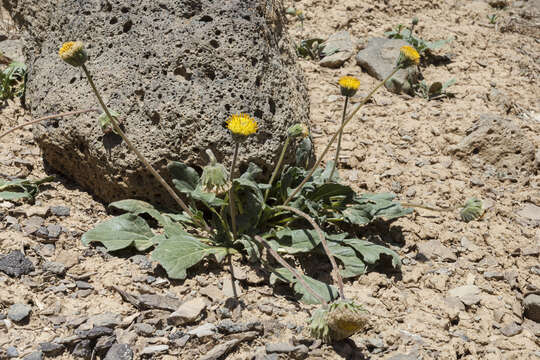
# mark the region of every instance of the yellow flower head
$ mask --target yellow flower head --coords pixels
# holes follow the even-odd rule
[[[400,47],[400,60],[399,62],[401,66],[405,67],[409,66],[413,64],[418,65],[420,61],[420,56],[416,49],[413,47],[407,45]]]
[[[85,63],[88,58],[86,53],[84,49],[84,44],[79,41],[74,41],[76,42],[70,41],[72,42],[65,42],[59,50],[59,54],[60,58],[69,64],[76,67],[81,66]]]
[[[339,82],[338,82],[340,86],[342,95],[345,96],[349,97],[354,96],[354,95],[357,91],[360,85],[360,81],[356,78],[351,76],[345,76],[341,78],[340,78]]]
[[[227,121],[227,127],[231,132],[233,136],[237,140],[244,140],[248,136],[257,132],[258,128],[257,122],[253,118],[246,114],[233,114]]]

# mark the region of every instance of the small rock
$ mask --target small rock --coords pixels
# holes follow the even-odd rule
[[[153,336],[154,332],[156,331],[155,327],[149,324],[145,323],[138,323],[134,325],[134,329],[136,333],[142,336],[146,336],[148,337]]]
[[[242,290],[240,284],[237,280],[235,280],[234,285],[230,278],[228,278],[223,281],[223,293],[224,293],[226,297],[237,297],[241,295],[242,294]]]
[[[216,346],[211,350],[200,358],[199,360],[217,360],[221,358],[226,354],[232,350],[241,340],[239,339],[233,339],[221,344],[220,344]]]
[[[24,357],[23,360],[42,360],[43,358],[43,353],[40,351],[36,351]]]
[[[224,294],[223,293],[220,289],[213,285],[209,285],[201,289],[200,292],[202,295],[206,296],[212,300],[214,302],[219,302],[224,298]]]
[[[357,63],[369,74],[379,80],[386,78],[394,69],[400,54],[400,48],[405,45],[409,45],[406,41],[398,39],[376,38],[371,38],[366,47],[357,54],[356,59]],[[417,67],[413,66],[406,69],[401,69],[388,81],[385,84],[388,90],[398,94],[402,92],[411,93],[413,90],[413,85],[418,82],[419,74]]]
[[[330,36],[326,41],[321,44],[323,58],[320,60],[319,65],[324,67],[337,68],[343,65],[353,54],[353,41],[349,31],[341,31]]]
[[[10,276],[19,277],[23,275],[27,274],[35,270],[33,263],[27,258],[24,255],[21,251],[15,250],[4,256],[0,257],[0,271],[2,271],[6,274]]]
[[[105,360],[132,360],[133,358],[133,352],[129,346],[125,344],[114,344],[109,350],[106,355],[104,359]]]
[[[487,271],[483,274],[485,279],[490,280],[502,280],[506,277],[505,276],[502,272],[492,271]]]
[[[44,218],[37,216],[32,216],[27,219],[23,221],[22,226],[23,224],[23,232],[25,235],[29,235],[34,233],[38,231],[42,226],[44,222]]]
[[[185,335],[181,337],[176,339],[172,340],[176,347],[180,347],[178,348],[184,347],[189,340],[190,339],[190,335]]]
[[[105,312],[105,313],[92,316],[87,321],[91,326],[96,327],[101,327],[114,328],[119,325],[122,321],[120,314],[116,314],[109,312]]]
[[[91,357],[92,353],[92,344],[90,340],[85,339],[77,343],[74,348],[72,352],[73,355],[77,357],[85,358],[86,359]]]
[[[418,244],[418,248],[417,261],[423,258],[432,260],[437,259],[444,261],[454,262],[457,261],[457,257],[453,251],[449,248],[445,246],[438,240],[432,240]]]
[[[259,306],[258,304],[258,309],[262,312],[268,315],[272,315],[273,313],[273,307],[267,304],[260,304]]]
[[[31,311],[31,307],[25,304],[16,303],[18,304],[14,304],[9,307],[7,315],[9,319],[15,322],[21,322],[26,320],[29,315]]]
[[[95,339],[99,337],[104,336],[112,335],[113,331],[111,328],[105,327],[93,327],[92,329],[88,330],[77,330],[76,333],[81,339]]]
[[[104,336],[99,338],[96,342],[95,347],[96,352],[101,353],[105,353],[116,341],[116,337],[114,336]]]
[[[169,316],[167,320],[168,324],[177,326],[186,324],[195,321],[206,307],[207,306],[206,301],[201,297],[200,297],[187,301],[181,305],[178,309]]]
[[[8,358],[12,358],[19,357],[19,353],[17,349],[13,346],[8,346],[6,350],[6,354]]]
[[[60,235],[62,231],[62,227],[60,225],[54,224],[52,224],[47,226],[47,237],[50,239],[57,239]]]
[[[215,334],[217,329],[215,325],[211,323],[206,323],[193,329],[189,331],[188,332],[189,335],[193,335],[199,338],[209,336],[211,336]]]
[[[416,360],[421,359],[420,355],[418,351],[413,351],[407,354],[397,354],[393,356],[388,358],[387,360]]]
[[[45,262],[43,265],[43,270],[60,276],[64,275],[66,271],[66,268],[64,264],[57,262]]]
[[[511,323],[506,325],[500,329],[501,333],[506,336],[509,337],[514,336],[522,332],[522,327],[516,323],[515,322],[511,322]]]
[[[540,324],[540,295],[534,294],[529,294],[524,298],[523,303],[524,312],[524,316]]]
[[[64,345],[55,343],[48,342],[44,342],[39,344],[39,348],[46,356],[53,357],[57,356],[63,353],[65,349]]]
[[[158,295],[150,294],[144,294],[137,297],[137,298],[141,306],[147,308],[155,308],[165,310],[174,311],[180,307],[181,301],[178,299],[167,296]]]
[[[169,347],[168,345],[151,345],[153,346],[148,346],[146,347],[142,350],[141,355],[145,356],[152,355],[156,355],[168,351]]]
[[[146,256],[138,254],[131,257],[128,259],[132,262],[137,265],[143,270],[148,270],[152,269],[152,262]]]
[[[90,284],[87,282],[78,280],[78,281],[75,282],[77,288],[83,290],[91,290],[95,288]]]
[[[381,338],[377,337],[373,337],[375,338],[371,338],[367,339],[367,346],[373,348],[384,348],[386,347],[384,342]]]
[[[256,331],[261,332],[263,331],[263,327],[262,323],[258,321],[246,323],[236,323],[229,319],[226,319],[218,323],[217,327],[219,332],[227,334],[239,333],[251,331]]]
[[[50,207],[49,208],[49,212],[53,215],[57,216],[61,216],[65,217],[66,216],[70,216],[70,208],[65,206],[52,206]]]
[[[517,211],[517,215],[527,219],[533,220],[540,221],[540,207],[530,203],[526,203],[521,210]]]
[[[477,286],[473,285],[465,285],[450,290],[449,293],[450,296],[458,298],[461,301],[466,305],[469,306],[480,303],[480,296],[481,290]]]
[[[267,353],[290,353],[295,351],[297,347],[293,345],[288,343],[275,343],[273,344],[267,344],[265,348]]]

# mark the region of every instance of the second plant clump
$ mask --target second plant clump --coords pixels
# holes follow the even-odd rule
[[[401,263],[397,253],[382,245],[379,237],[359,237],[363,227],[378,219],[392,220],[413,212],[394,200],[394,194],[357,194],[339,178],[335,162],[330,161],[322,168],[321,161],[338,138],[335,160],[339,158],[341,135],[346,125],[377,90],[400,69],[419,64],[420,55],[413,47],[404,46],[394,70],[365,98],[347,114],[348,100],[356,91],[361,83],[353,77],[342,78],[339,82],[345,102],[341,125],[327,145],[313,167],[307,169],[312,148],[307,127],[302,124],[291,125],[270,181],[261,181],[262,170],[252,163],[240,175],[236,166],[238,154],[246,139],[258,130],[259,124],[249,114],[232,114],[227,121],[227,127],[235,143],[235,148],[229,171],[219,163],[211,151],[207,150],[209,163],[200,175],[196,170],[181,162],[169,162],[168,167],[175,189],[171,187],[132,144],[118,123],[119,115],[108,109],[95,84],[86,65],[88,57],[81,41],[63,44],[59,56],[71,65],[82,68],[104,112],[99,123],[121,137],[150,172],[182,208],[182,212],[165,212],[142,200],[124,200],[112,203],[110,207],[124,211],[124,214],[105,221],[83,235],[82,240],[85,245],[95,242],[102,243],[110,252],[133,246],[141,252],[153,248],[151,258],[160,264],[172,279],[185,279],[190,268],[212,255],[219,263],[233,254],[240,254],[255,265],[259,264],[269,270],[271,284],[277,281],[290,283],[302,302],[322,305],[313,314],[310,325],[313,336],[331,342],[345,338],[361,330],[366,323],[366,317],[361,306],[345,297],[342,279],[355,277],[364,273],[368,267],[387,259],[390,265],[398,270]],[[332,267],[333,286],[306,275],[293,266],[312,256],[327,256]],[[297,142],[296,165],[282,165],[285,156],[292,142]],[[184,202],[176,192],[182,193],[188,202]]]

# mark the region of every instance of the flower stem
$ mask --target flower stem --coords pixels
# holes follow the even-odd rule
[[[287,136],[277,164],[273,172],[270,180],[268,189],[266,190],[264,198],[265,203],[267,199],[272,185],[276,177],[283,162],[286,151],[290,142],[290,138],[291,137]]]
[[[15,131],[24,127],[30,125],[43,121],[59,117],[63,117],[72,115],[76,115],[91,112],[97,112],[100,110],[96,109],[88,109],[86,110],[82,110],[62,113],[51,115],[46,116],[26,122],[22,124],[12,128],[1,134],[0,135],[0,139]]]
[[[324,250],[328,257],[331,263],[333,270],[332,274],[332,278],[338,287],[338,291],[341,298],[345,300],[343,280],[336,262],[334,257],[329,248],[323,232],[313,218],[307,214],[298,209],[292,207],[286,206],[276,206],[276,208],[283,209],[288,211],[293,212],[302,217],[306,219],[310,223],[317,233],[323,246]]]
[[[283,266],[291,272],[291,273],[304,288],[323,305],[327,306],[326,300],[321,296],[311,287],[307,283],[303,278],[301,274],[283,259],[270,245],[267,241],[258,235],[255,235],[254,238],[265,247],[270,254]]]
[[[133,151],[146,168],[158,181],[167,191],[184,211],[195,221],[205,228],[206,231],[210,232],[211,230],[209,226],[205,223],[196,218],[189,208],[180,198],[172,188],[153,167],[144,156],[143,154],[139,152],[120,127],[115,119],[110,113],[94,83],[91,75],[87,67],[83,63],[82,68],[92,89],[105,113],[110,120],[116,133],[119,134],[126,143],[130,150]]]
[[[345,127],[341,126],[339,132],[337,147],[335,157],[331,172],[328,181],[332,181],[333,175],[339,160],[339,155],[341,148],[342,136],[344,128]],[[343,111],[341,124],[343,125],[344,121],[345,121],[346,113],[349,97],[350,96],[346,96]]]
[[[236,214],[234,194],[234,178],[235,180],[234,174],[240,143],[235,141],[235,148],[233,158],[231,165],[230,173],[231,183],[231,187],[229,190],[229,203],[231,219],[231,223],[233,235],[233,240],[236,240],[237,233],[236,232]]]
[[[286,205],[292,200],[308,181],[318,167],[329,150],[331,146],[336,139],[338,135],[363,105],[365,105],[367,102],[380,87],[386,83],[401,67],[396,67],[392,72],[371,91],[359,104],[345,119],[345,120],[341,126],[338,130],[332,137],[319,158],[308,174],[302,182],[292,193],[286,200],[283,205]]]

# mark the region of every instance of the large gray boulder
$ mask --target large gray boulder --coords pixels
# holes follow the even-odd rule
[[[53,0],[1,0],[22,30],[29,72],[26,97],[34,117],[66,111],[99,107],[80,69],[69,66],[58,57],[58,50],[63,41],[80,40],[86,44],[90,59],[87,64],[108,105],[121,115],[126,133],[162,175],[167,175],[166,166],[169,160],[183,161],[197,167],[206,164],[205,149],[210,147],[218,159],[229,163],[233,150],[233,143],[224,123],[231,113],[248,112],[259,122],[259,131],[244,144],[240,153],[241,167],[245,167],[249,160],[256,163],[270,174],[290,124],[308,121],[309,103],[301,72],[295,63],[294,51],[284,31],[277,2],[266,0],[143,0],[135,2],[120,0],[57,1]],[[116,135],[103,133],[97,120],[98,114],[89,114],[49,121],[35,127],[34,134],[47,165],[70,177],[105,201],[112,201],[124,198],[137,198],[170,205],[169,197]]]

